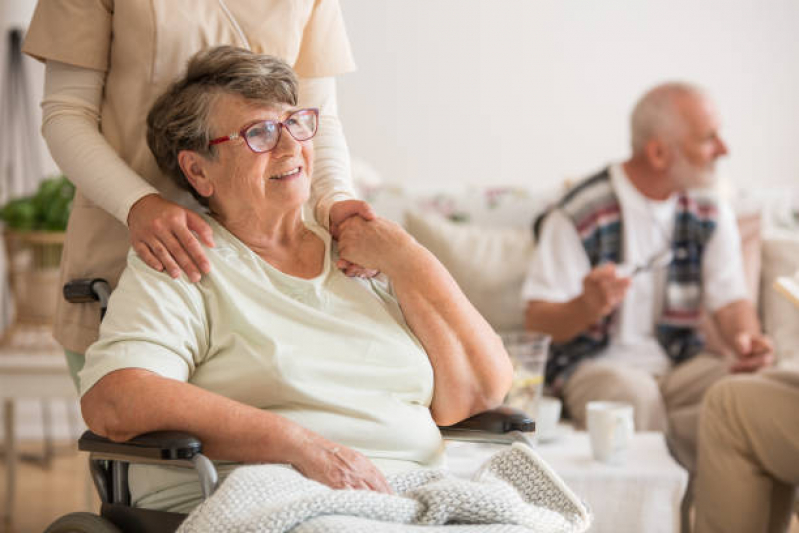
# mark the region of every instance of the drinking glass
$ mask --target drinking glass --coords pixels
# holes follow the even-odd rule
[[[537,415],[538,405],[542,396],[544,387],[544,373],[551,336],[542,333],[530,332],[521,332],[502,335],[502,338],[513,365],[514,371],[512,386],[505,403],[524,411],[535,420]]]

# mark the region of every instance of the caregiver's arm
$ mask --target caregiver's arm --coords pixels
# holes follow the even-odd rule
[[[53,158],[60,168],[86,197],[129,228],[132,246],[151,268],[161,271],[165,270],[175,279],[183,270],[193,281],[199,280],[201,273],[208,273],[210,266],[200,242],[210,247],[214,246],[210,226],[197,214],[161,197],[157,190],[129,167],[117,153],[100,131],[100,115],[105,79],[103,72],[49,60],[46,64],[44,98],[42,102],[42,132]]]
[[[383,476],[369,460],[358,452],[330,441],[281,416],[243,404],[184,382],[166,378],[145,369],[127,368],[108,373],[82,396],[81,405],[84,421],[93,432],[116,441],[124,441],[143,433],[164,430],[182,431],[193,434],[202,441],[205,454],[212,459],[249,463],[277,463],[290,464],[307,477],[336,488],[370,489],[382,492],[391,492]]]
[[[499,337],[469,301],[445,268],[436,258],[396,224],[380,218],[368,222],[356,217],[342,223],[339,241],[339,252],[342,258],[369,268],[377,269],[389,275],[406,321],[427,352],[434,370],[434,392],[431,409],[434,420],[440,425],[450,425],[479,412],[495,407],[501,403],[511,384],[512,366]]]

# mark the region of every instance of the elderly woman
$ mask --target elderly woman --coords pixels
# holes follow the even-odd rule
[[[155,430],[182,430],[199,436],[209,457],[218,461],[221,477],[238,463],[283,463],[331,487],[389,491],[383,474],[440,464],[443,448],[437,425],[448,425],[499,404],[510,386],[511,365],[500,341],[435,257],[389,220],[351,218],[342,225],[337,254],[327,231],[303,217],[303,204],[308,200],[317,118],[316,109],[297,109],[296,75],[280,59],[222,46],[194,56],[185,75],[158,100],[148,116],[148,141],[161,170],[207,205],[216,247],[206,250],[213,269],[197,284],[152,270],[133,252],[110,303],[99,340],[89,349],[81,377],[83,417],[92,431],[118,441]],[[185,512],[200,502],[200,493],[193,472],[138,465],[129,471],[134,505]],[[382,271],[391,282],[346,277],[334,265],[340,259]]]

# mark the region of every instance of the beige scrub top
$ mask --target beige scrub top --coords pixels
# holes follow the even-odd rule
[[[213,269],[194,285],[184,277],[173,279],[146,266],[132,250],[102,326],[99,340],[86,352],[86,364],[80,375],[82,395],[110,372],[125,368],[141,368],[286,417],[334,442],[359,450],[385,473],[440,465],[443,458],[442,438],[429,410],[434,388],[433,368],[425,351],[408,326],[397,301],[381,281],[349,278],[336,268],[329,233],[314,223],[308,227],[325,242],[325,256],[321,272],[310,280],[287,275],[271,265],[210,218],[216,246],[207,253]],[[200,494],[194,471],[148,466],[131,466],[130,478],[133,502],[148,508],[186,511],[199,502]],[[220,476],[226,476],[235,465],[219,464]]]
[[[161,192],[164,197],[189,207],[198,207],[189,193],[180,189],[159,170],[146,142],[146,114],[157,97],[182,73],[189,58],[198,51],[216,45],[229,44],[280,57],[292,66],[300,77],[328,77],[353,70],[354,66],[338,0],[41,0],[37,5],[22,51],[40,60],[52,60],[105,72],[106,79],[101,107],[101,132],[112,147],[132,169]],[[125,265],[125,257],[130,245],[127,227],[87,199],[78,189],[68,225],[61,267],[61,283],[77,278],[106,278],[114,287]],[[71,304],[59,297],[56,310],[54,337],[68,350],[81,353],[97,338],[100,317],[97,304]]]

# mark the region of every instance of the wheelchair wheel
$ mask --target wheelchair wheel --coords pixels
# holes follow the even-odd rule
[[[89,512],[75,512],[61,517],[54,522],[46,529],[44,533],[122,533],[114,524],[102,517]]]

